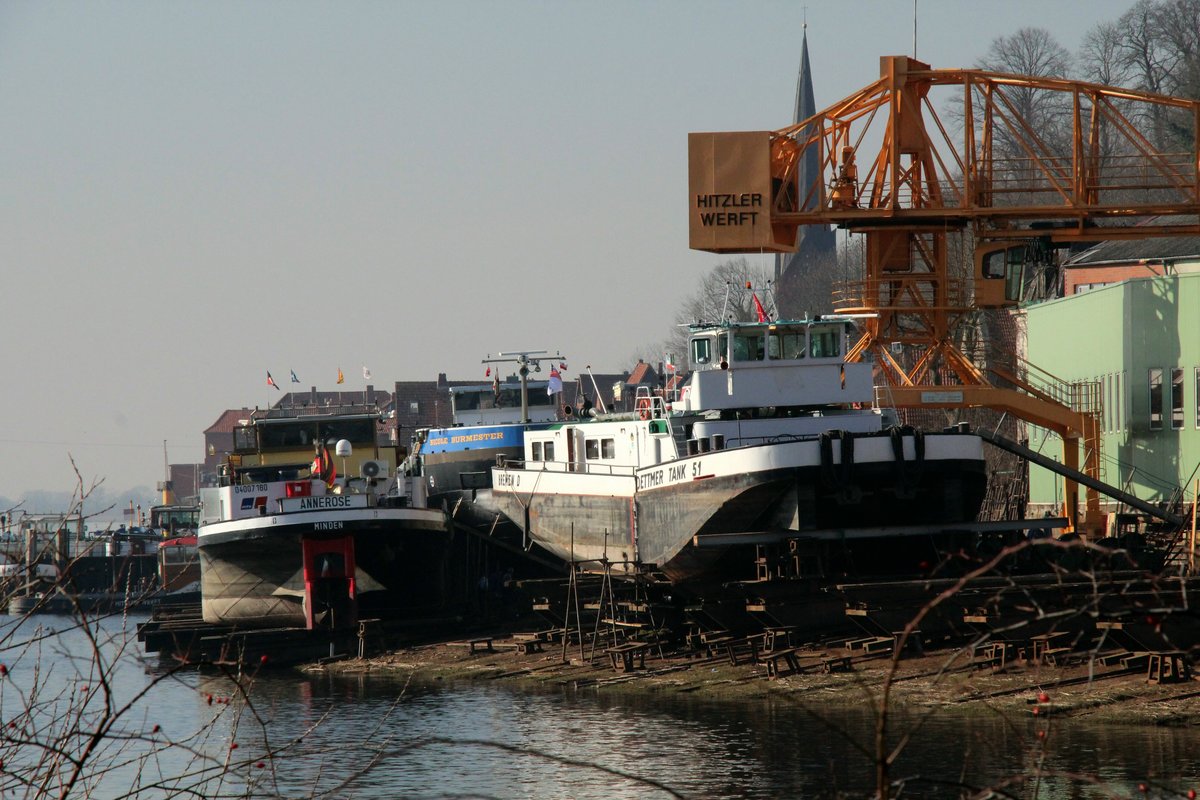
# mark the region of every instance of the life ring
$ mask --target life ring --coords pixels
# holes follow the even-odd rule
[[[647,397],[641,397],[636,402],[636,408],[639,418],[643,420],[649,420],[651,416],[651,400]]]

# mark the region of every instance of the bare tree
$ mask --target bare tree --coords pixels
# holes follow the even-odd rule
[[[1118,22],[1101,22],[1086,33],[1076,61],[1081,79],[1086,81],[1116,87],[1126,86],[1131,80],[1129,66],[1121,56],[1122,43],[1125,37],[1124,31]]]
[[[686,358],[688,337],[686,326],[694,322],[752,321],[757,319],[754,296],[762,303],[769,316],[775,319],[778,315],[771,292],[772,282],[767,268],[752,266],[746,257],[740,257],[723,262],[712,269],[701,281],[698,290],[682,302],[675,316],[675,326],[659,349],[660,353],[674,354],[679,365]]]
[[[267,721],[258,714],[251,696],[254,675],[235,664],[217,664],[207,701],[213,713],[185,731],[154,708],[152,697],[157,686],[177,682],[179,670],[195,668],[178,662],[155,670],[145,684],[130,691],[116,676],[136,666],[138,645],[123,613],[143,598],[131,593],[116,613],[98,614],[83,606],[68,577],[84,553],[65,563],[66,553],[55,546],[52,536],[39,551],[23,554],[30,562],[0,583],[0,609],[19,596],[33,603],[23,616],[10,618],[0,629],[0,796],[33,798],[91,796],[137,798],[274,796],[271,786],[276,759],[296,742],[272,743],[267,736]],[[85,482],[71,459],[76,478],[75,496],[61,520],[84,520],[81,510],[102,481]],[[51,603],[70,603],[69,623],[57,618],[54,629],[43,625],[36,615]],[[37,564],[52,557],[63,566],[54,580],[35,570]],[[238,731],[256,742],[239,751]]]
[[[1020,143],[1033,135],[1042,141],[1049,152],[1069,152],[1070,131],[1069,96],[1062,92],[1041,89],[1031,86],[1010,86],[1005,88],[1004,97],[1011,106],[1006,116],[1023,123],[1028,131],[1012,130],[1005,124],[997,125],[994,148],[995,155],[1006,168],[1002,171],[1024,182],[1032,176],[1034,168],[1029,165],[1029,155]],[[1070,53],[1044,28],[1025,27],[1008,36],[1001,36],[992,40],[986,53],[977,63],[978,68],[991,71],[1013,73],[1035,77],[1065,77],[1071,72],[1072,62]]]
[[[1069,73],[1071,65],[1071,55],[1045,28],[1025,27],[1008,36],[999,36],[992,40],[986,53],[977,63],[978,68],[994,71],[1009,72],[1037,77],[1046,76],[1064,77]]]

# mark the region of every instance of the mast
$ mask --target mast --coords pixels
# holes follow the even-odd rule
[[[502,363],[517,363],[520,380],[521,408],[521,423],[529,423],[528,400],[528,374],[531,366],[537,372],[541,371],[540,360],[547,359],[562,361],[566,360],[566,356],[557,351],[550,357],[547,350],[534,350],[532,351],[518,351],[500,352],[497,358],[486,357],[481,363],[487,364]]]

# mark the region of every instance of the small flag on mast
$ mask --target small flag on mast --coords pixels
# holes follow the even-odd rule
[[[269,371],[267,373],[266,382],[268,386],[272,386],[278,390],[281,391],[280,387],[276,383],[271,375]]]
[[[364,379],[369,380],[372,378],[372,374],[369,368],[365,365],[363,365],[362,370]]]
[[[297,375],[294,370],[290,370],[291,382],[294,383],[301,383]]]
[[[338,367],[337,374],[337,379],[336,384],[344,384],[344,376],[342,370]]]
[[[547,388],[547,394],[552,395],[563,392],[563,385],[559,371],[552,367],[550,373]]]

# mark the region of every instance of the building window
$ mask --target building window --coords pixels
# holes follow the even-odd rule
[[[588,460],[598,460],[600,457],[600,445],[599,440],[593,439],[587,439],[585,442],[585,458]]]
[[[1195,425],[1197,429],[1200,429],[1200,367],[1196,367],[1195,370]]]
[[[416,414],[419,413],[419,401],[409,401],[409,407],[410,413]]]
[[[1101,377],[1103,413],[1103,419],[1102,430],[1107,433],[1113,431],[1112,408],[1112,383],[1110,375],[1105,375]]]
[[[1149,430],[1161,430],[1163,426],[1163,370],[1159,368],[1150,368],[1148,372],[1149,394]]]
[[[1114,393],[1115,407],[1115,428],[1119,431],[1124,429],[1125,425],[1125,420],[1123,416],[1124,409],[1126,404],[1123,401],[1123,373],[1117,373],[1115,376],[1116,384]]]
[[[542,442],[533,442],[531,445],[531,461],[542,461]]]
[[[1172,368],[1171,374],[1172,429],[1178,430],[1184,428],[1184,372],[1182,368]]]
[[[605,459],[615,459],[615,439],[611,438],[606,438],[601,441],[601,456]]]

